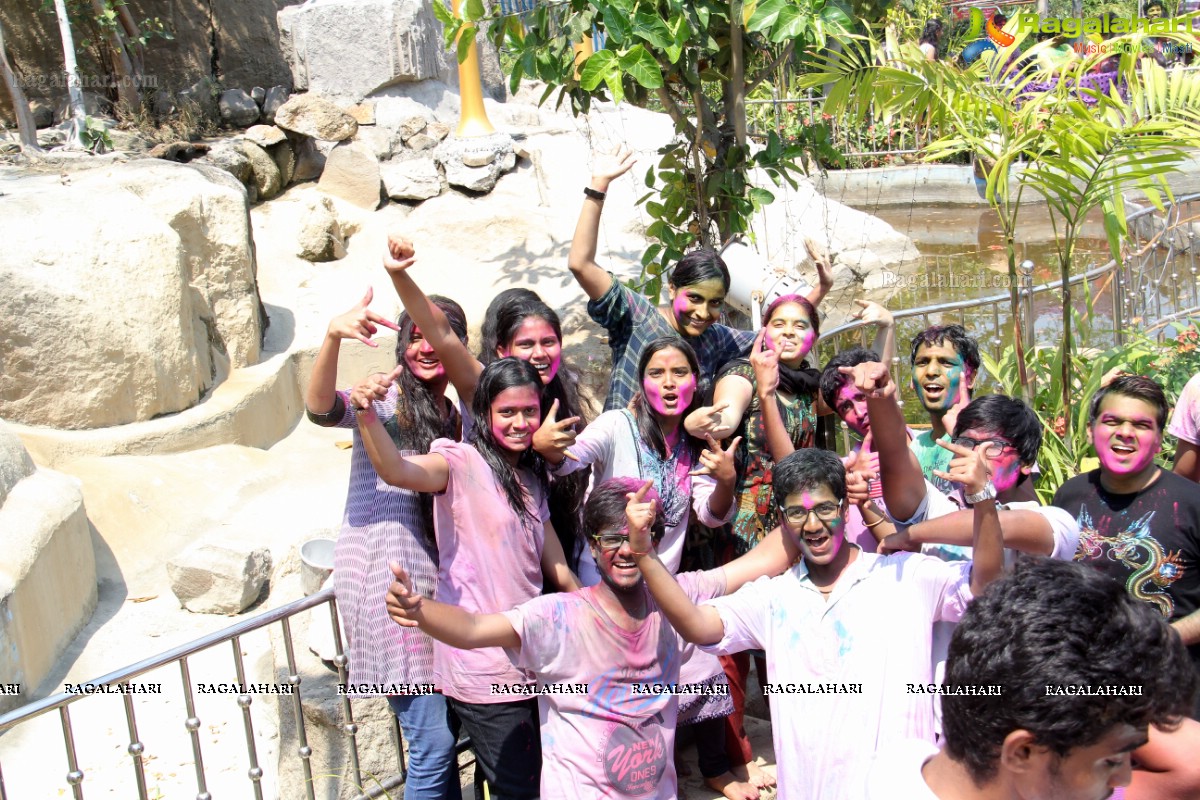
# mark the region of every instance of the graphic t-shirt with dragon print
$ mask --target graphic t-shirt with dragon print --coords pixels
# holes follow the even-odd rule
[[[1105,491],[1100,482],[1100,470],[1095,470],[1071,479],[1062,485],[1052,503],[1075,515],[1080,527],[1079,547],[1074,558],[1119,580],[1131,595],[1152,605],[1170,621],[1185,617],[1200,608],[1200,486],[1163,469],[1148,488],[1133,494],[1116,494]],[[1194,664],[1200,673],[1200,644],[1188,648]],[[1192,716],[1200,718],[1200,701],[1198,697]]]

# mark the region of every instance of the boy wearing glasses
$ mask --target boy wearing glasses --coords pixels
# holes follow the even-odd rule
[[[636,557],[652,551],[664,532],[661,517],[649,522],[635,554],[627,530],[627,505],[658,505],[651,481],[642,483],[630,478],[612,478],[595,487],[584,506],[583,522],[602,581],[574,592],[543,595],[504,613],[477,614],[415,594],[403,569],[393,563],[395,578],[387,598],[388,613],[398,624],[418,627],[435,638],[457,648],[505,647],[514,663],[537,677],[543,760],[540,797],[677,798],[673,751],[680,696],[722,688],[681,685],[680,669],[692,649],[671,627],[644,586]],[[781,536],[771,535],[752,552],[718,570],[679,574],[683,595],[698,602],[737,588],[760,575],[779,573],[797,554]],[[712,663],[711,675],[722,673],[715,656],[698,652],[689,665],[705,658]]]
[[[975,562],[947,563],[910,552],[883,556],[866,552],[845,541],[846,473],[836,453],[804,448],[778,462],[774,472],[776,495],[782,499],[782,537],[800,549],[802,560],[778,578],[763,577],[737,590],[727,572],[725,596],[698,604],[648,548],[654,503],[632,503],[628,511],[631,548],[654,600],[681,637],[722,655],[761,648],[767,655],[775,753],[779,754],[778,783],[780,800],[835,799],[851,797],[880,744],[902,738],[934,739],[934,722],[929,693],[932,679],[930,648],[933,621],[959,619],[970,599],[1002,572],[1002,545],[994,500],[982,501],[974,507]],[[950,476],[972,485],[985,483],[984,461],[965,448],[950,462]]]

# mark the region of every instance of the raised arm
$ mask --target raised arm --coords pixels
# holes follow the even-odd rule
[[[896,386],[890,375],[887,365],[876,362],[866,362],[852,367],[839,367],[840,372],[852,375],[856,386],[866,396],[874,448],[879,457],[879,478],[882,482],[885,504],[890,515],[896,520],[906,521],[914,515],[926,491],[925,479],[916,456],[908,447],[907,427],[896,397]]]
[[[971,546],[974,533],[974,513],[970,508],[942,516],[925,520],[889,538],[886,543],[890,549],[909,549],[902,545],[909,543],[917,547],[927,544],[944,544],[962,546]],[[1055,547],[1053,526],[1043,514],[1030,510],[1000,510],[999,516],[1004,546],[1034,555],[1049,556],[1054,552]]]
[[[400,452],[378,418],[372,405],[367,403],[365,409],[361,404],[356,407],[359,431],[366,451],[377,473],[387,484],[416,491],[430,493],[445,491],[449,478],[449,466],[445,458],[435,453],[405,457]]]
[[[589,194],[585,198],[569,252],[568,265],[573,275],[590,299],[596,300],[604,296],[611,286],[613,280],[610,274],[595,262],[600,221],[603,208],[604,196],[613,180],[631,169],[635,162],[632,151],[622,145],[616,154],[597,156],[589,188],[601,196],[596,197]]]
[[[711,475],[715,482],[715,487],[707,499],[707,512],[710,518],[706,520],[701,515],[701,521],[705,524],[713,525],[725,520],[730,515],[734,498],[733,494],[736,477],[735,452],[743,437],[735,437],[726,449],[722,449],[712,436],[706,436],[708,448],[702,451],[699,457],[700,467],[688,473],[693,476],[704,475]],[[696,502],[700,496],[693,485],[693,502],[699,512],[705,509]]]
[[[500,613],[480,614],[467,611],[458,606],[442,603],[423,597],[416,593],[406,572],[397,562],[390,564],[395,579],[386,596],[386,606],[390,619],[405,627],[417,627],[439,641],[460,649],[473,649],[485,647],[520,648],[520,637],[507,618]]]
[[[800,551],[795,542],[777,526],[753,548],[749,552],[726,564],[723,568],[726,578],[726,594],[732,594],[745,584],[764,576],[776,576],[787,570],[800,556]]]
[[[1003,570],[1003,534],[995,498],[995,490],[992,486],[991,497],[973,503],[972,512],[973,516],[972,563],[970,588],[973,596],[979,596],[988,585],[999,577]],[[993,470],[989,459],[982,448],[971,449],[939,440],[937,444],[955,454],[946,472],[935,470],[936,476],[961,485],[966,496],[981,494],[991,483],[990,478]]]
[[[758,332],[749,359],[755,371],[755,387],[766,434],[768,451],[773,461],[777,462],[794,452],[795,447],[787,430],[778,403],[776,395],[779,381],[779,352],[767,342],[767,332],[765,328]]]
[[[549,584],[562,592],[574,591],[582,587],[576,575],[571,571],[566,559],[559,537],[550,521],[546,520],[544,524],[544,540],[541,563],[543,574]]]
[[[472,398],[483,367],[453,330],[443,311],[431,302],[407,271],[415,262],[412,245],[395,233],[388,236],[388,250],[382,260],[402,303],[425,338],[433,348],[445,368],[447,377],[454,386],[459,398],[468,404]]]
[[[658,606],[678,633],[687,641],[700,644],[715,644],[724,637],[724,624],[717,609],[708,605],[697,606],[688,596],[658,558],[653,546],[650,526],[656,513],[655,501],[645,501],[645,494],[654,482],[647,480],[636,493],[630,493],[626,513],[628,525],[629,547],[639,567],[646,585]]]
[[[371,347],[379,347],[371,338],[377,331],[380,325],[394,330],[398,329],[395,323],[370,310],[369,306],[373,298],[373,288],[369,287],[361,301],[348,311],[333,318],[330,323],[315,360],[312,372],[305,395],[305,405],[311,419],[318,424],[336,424],[340,419],[338,397],[336,390],[337,368],[341,340],[346,339],[355,339]]]
[[[890,365],[895,355],[895,329],[894,318],[891,312],[882,305],[873,301],[857,299],[853,301],[861,307],[853,317],[867,323],[875,325],[877,330],[871,349],[880,356],[880,361],[886,365]]]
[[[831,289],[834,283],[831,260],[826,250],[811,239],[806,237],[804,243],[809,256],[815,264],[818,274],[818,286],[812,290],[806,297],[813,307],[817,308]]]

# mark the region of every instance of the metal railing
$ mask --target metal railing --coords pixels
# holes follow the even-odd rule
[[[1130,330],[1163,337],[1171,323],[1200,314],[1200,262],[1197,254],[1200,213],[1200,193],[1178,197],[1161,216],[1152,205],[1129,214],[1126,253],[1119,263],[1115,259],[1070,278],[1072,287],[1088,283],[1092,313],[1107,309],[1114,338],[1119,344]],[[897,323],[905,319],[919,320],[922,328],[933,324],[966,323],[969,315],[976,331],[982,318],[990,335],[976,337],[998,357],[1011,330],[1011,299],[1008,290],[1001,294],[940,303],[892,312]],[[1032,262],[1025,261],[1019,271],[1018,297],[1022,307],[1022,338],[1027,350],[1037,342],[1038,305],[1053,307],[1063,284],[1062,279],[1034,286]],[[868,325],[857,320],[825,332],[816,346],[820,364],[837,352],[855,344],[867,345]]]
[[[140,734],[130,686],[135,677],[178,663],[186,712],[182,724],[190,740],[198,800],[210,800],[194,689],[189,663],[191,657],[228,643],[234,651],[232,672],[243,691],[236,696],[246,740],[246,795],[262,800],[264,771],[260,765],[252,710],[254,695],[246,692],[247,682],[241,639],[245,634],[279,624],[286,656],[286,685],[290,687],[292,720],[295,726],[295,757],[300,760],[307,799],[315,800],[312,760],[314,753],[306,728],[300,673],[293,643],[291,620],[297,614],[325,604],[330,616],[339,684],[346,685],[348,660],[343,651],[334,588],[327,589],[237,623],[229,627],[79,685],[76,691],[60,693],[31,703],[0,716],[0,734],[56,710],[60,719],[68,769],[64,779],[75,800],[82,800],[86,769],[79,756],[70,711],[73,705],[104,691],[95,687],[117,687],[123,699],[128,739],[126,750],[131,758],[139,800],[149,800],[144,760],[146,748]],[[355,800],[368,800],[403,785],[407,775],[402,734],[395,716],[390,715],[397,758],[397,772],[382,779],[372,775],[372,788],[365,793],[356,736],[358,732],[349,693],[341,692],[341,731],[349,752],[350,777],[360,792]],[[3,774],[0,770],[0,800],[9,800]],[[470,742],[460,741],[457,752],[465,750]]]

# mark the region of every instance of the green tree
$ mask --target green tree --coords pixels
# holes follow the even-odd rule
[[[785,143],[773,132],[762,147],[747,138],[745,100],[750,93],[799,52],[824,46],[828,34],[848,29],[851,21],[838,0],[572,0],[540,6],[522,18],[491,16],[491,36],[514,60],[510,84],[514,91],[523,77],[535,78],[548,84],[543,103],[558,91],[558,105],[568,102],[573,113],[586,112],[595,98],[659,106],[673,119],[678,138],[660,151],[660,160],[644,177],[649,193],[640,200],[653,220],[646,233],[653,241],[642,257],[646,292],[656,296],[664,273],[694,242],[713,246],[737,233],[750,233],[751,216],[775,197],[768,188],[755,184],[755,170],[760,170],[775,184],[792,183],[801,168],[804,147]],[[574,46],[596,31],[606,38],[605,47],[578,63]],[[446,27],[447,43],[457,34],[459,23],[436,1],[434,8]],[[484,18],[481,1],[466,2],[466,20]]]

